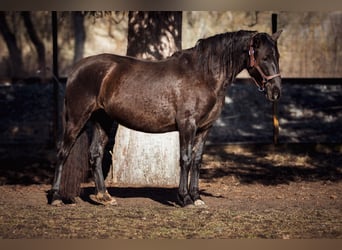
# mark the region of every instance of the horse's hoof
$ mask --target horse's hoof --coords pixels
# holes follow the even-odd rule
[[[117,199],[111,198],[111,200],[106,203],[106,205],[115,206],[119,205],[118,204],[116,200]]]
[[[98,193],[95,195],[90,195],[90,199],[95,202],[106,206],[111,205],[111,206],[115,206],[117,205],[117,201],[113,198],[112,198],[108,192],[104,193]]]
[[[197,199],[196,201],[195,199],[194,205],[197,207],[206,207],[207,206],[203,200],[199,199]]]
[[[52,206],[54,206],[58,207],[63,205],[63,204],[62,200],[56,199],[58,200],[53,200],[51,203]]]
[[[203,208],[207,207],[207,206],[203,200],[199,199],[196,200],[196,201],[190,204],[185,205],[184,208]]]
[[[69,204],[68,202],[67,205],[72,206],[76,206],[82,202],[80,201],[82,201],[80,197],[75,197],[71,199],[70,200]]]
[[[195,208],[195,205],[193,204],[189,204],[182,207],[185,208],[189,208],[190,209]]]

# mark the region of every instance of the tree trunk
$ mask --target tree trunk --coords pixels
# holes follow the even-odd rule
[[[46,77],[46,63],[45,48],[44,44],[38,36],[31,19],[31,13],[28,11],[24,11],[20,13],[23,18],[24,22],[28,34],[32,42],[35,47],[38,57],[38,62],[40,73],[42,77],[43,81],[45,81]]]
[[[115,183],[152,186],[177,186],[179,181],[179,143],[178,132],[174,132],[161,134],[149,134],[131,130],[119,125],[116,135],[112,158],[113,164],[107,180]],[[127,51],[127,55],[145,59],[157,60],[162,59],[181,49],[181,36],[182,12],[129,12],[128,44]]]
[[[16,77],[17,78],[21,78],[24,76],[24,72],[23,63],[21,52],[17,44],[15,35],[12,33],[7,22],[5,12],[1,11],[0,12],[0,32],[2,35],[6,43],[7,47],[9,51],[11,69],[11,73],[10,73],[12,78]]]
[[[83,58],[84,54],[84,45],[86,37],[86,34],[84,24],[84,15],[79,11],[74,11],[76,12],[72,12],[72,16],[74,28],[75,44],[74,63]]]

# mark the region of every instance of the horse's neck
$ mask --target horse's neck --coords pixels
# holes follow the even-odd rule
[[[202,75],[204,79],[210,86],[214,90],[217,95],[222,94],[230,83],[232,83],[239,72],[240,73],[248,64],[248,52],[250,41],[254,32],[248,31],[239,31],[230,33],[215,35],[215,36],[200,40],[197,42],[196,46],[189,50],[188,50],[192,55],[195,70]]]
[[[251,37],[250,33],[242,37],[240,43],[233,44],[234,48],[230,50],[235,54],[231,55],[231,59],[227,66],[227,69],[218,73],[213,73],[211,78],[215,79],[215,92],[219,95],[225,93],[227,87],[234,81],[236,77],[241,71],[247,67],[248,61],[248,52],[249,44]],[[219,62],[219,57],[215,60]]]

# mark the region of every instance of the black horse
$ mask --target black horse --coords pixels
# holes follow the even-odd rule
[[[204,204],[200,197],[198,184],[200,167],[204,146],[208,133],[214,122],[219,116],[224,103],[226,88],[232,83],[239,72],[246,68],[261,91],[265,93],[267,100],[276,101],[281,95],[281,80],[279,72],[279,54],[276,42],[281,32],[277,32],[272,35],[250,31],[239,31],[220,34],[198,41],[195,47],[177,52],[169,58],[159,61],[147,61],[134,58],[109,54],[101,54],[85,58],[75,65],[67,81],[64,108],[64,135],[58,155],[58,159],[53,186],[50,192],[50,203],[55,205],[61,203],[63,199],[70,198],[60,193],[63,166],[72,148],[88,121],[92,120],[94,133],[90,147],[90,161],[93,166],[97,192],[95,197],[99,202],[115,204],[115,200],[108,193],[105,186],[102,170],[102,159],[108,136],[97,113],[106,114],[107,118],[135,130],[151,133],[160,133],[172,131],[179,131],[180,152],[180,177],[178,193],[178,198],[181,206],[194,205],[199,206]],[[187,182],[190,173],[190,183]]]

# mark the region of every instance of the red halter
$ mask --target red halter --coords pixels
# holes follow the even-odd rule
[[[259,72],[263,79],[261,85],[259,85],[255,78],[252,75],[252,78],[254,81],[260,92],[265,90],[265,85],[271,80],[277,77],[281,77],[281,75],[280,73],[268,76],[264,74],[262,70],[259,65],[258,66],[256,60],[254,56],[253,40],[254,36],[253,36],[250,43],[249,51],[250,63],[250,67],[255,68],[256,68],[258,72]]]

